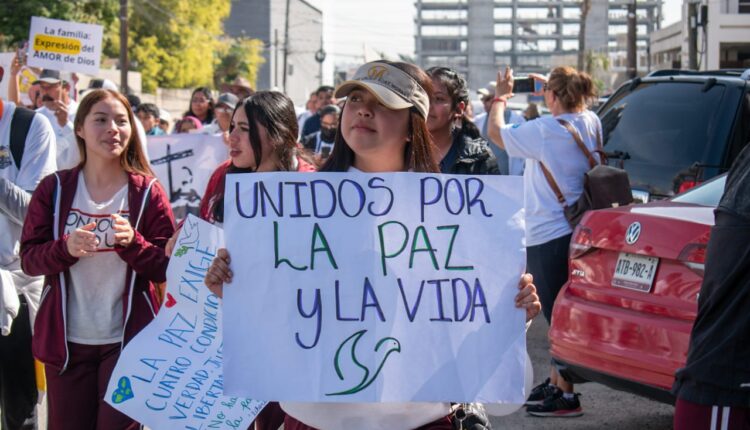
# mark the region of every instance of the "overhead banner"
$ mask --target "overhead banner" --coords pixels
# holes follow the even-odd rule
[[[95,76],[99,74],[102,45],[102,37],[103,29],[102,25],[88,24],[38,17],[31,17],[27,64],[34,67],[84,73]]]
[[[222,348],[222,307],[220,299],[211,293],[203,283],[205,273],[222,242],[222,234],[219,228],[190,215],[183,225],[168,267],[165,300],[155,320],[140,332],[122,351],[109,383],[105,400],[116,409],[154,430],[235,428],[246,429],[266,403],[243,398],[223,396],[225,379],[222,372],[223,353]]]
[[[513,305],[525,263],[522,177],[501,176],[460,176],[408,173],[367,174],[353,173],[275,173],[227,175],[225,206],[226,245],[231,257],[232,282],[225,287],[225,394],[294,402],[481,402],[524,403],[525,313]]]
[[[179,220],[183,219],[189,214],[198,215],[198,210],[205,190],[211,175],[220,164],[228,159],[228,151],[221,135],[195,134],[175,134],[163,136],[148,136],[148,152],[152,169],[168,194],[175,218]]]

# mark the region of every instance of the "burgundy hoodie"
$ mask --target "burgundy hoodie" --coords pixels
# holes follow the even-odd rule
[[[24,273],[31,276],[44,276],[45,280],[34,328],[32,347],[34,356],[42,362],[57,369],[62,373],[66,369],[69,357],[66,334],[66,314],[68,269],[79,260],[69,253],[65,242],[64,223],[71,208],[76,190],[80,168],[57,172],[44,178],[33,193],[21,236],[21,262]],[[174,231],[174,222],[169,200],[157,180],[140,174],[128,173],[128,188],[129,220],[134,229],[134,240],[126,247],[116,246],[115,251],[128,264],[123,299],[123,346],[155,317],[158,302],[154,283],[165,281],[168,261],[163,248]]]

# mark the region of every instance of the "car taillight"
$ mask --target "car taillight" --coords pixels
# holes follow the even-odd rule
[[[569,251],[569,258],[572,259],[581,257],[593,249],[592,234],[591,229],[579,224],[574,230],[571,241]]]
[[[680,185],[678,189],[678,193],[682,193],[699,185],[700,183],[699,181],[689,180],[684,180]]]
[[[702,243],[691,243],[686,245],[680,253],[677,259],[694,272],[702,277],[704,276],[706,251],[707,245]]]

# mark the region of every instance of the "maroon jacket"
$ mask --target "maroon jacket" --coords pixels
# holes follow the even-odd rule
[[[61,373],[66,369],[69,357],[66,334],[66,309],[67,297],[66,282],[70,279],[68,269],[79,260],[68,252],[64,230],[64,223],[70,211],[76,191],[80,169],[75,168],[57,172],[44,178],[33,193],[21,236],[21,262],[24,273],[31,276],[46,276],[35,324],[32,348],[34,356],[45,364],[59,369]],[[124,329],[122,347],[154,318],[157,308],[157,296],[152,282],[165,282],[168,259],[164,251],[164,246],[175,230],[173,216],[168,198],[156,179],[130,173],[128,183],[129,220],[135,231],[134,239],[128,247],[115,246],[115,251],[128,264],[123,299]]]

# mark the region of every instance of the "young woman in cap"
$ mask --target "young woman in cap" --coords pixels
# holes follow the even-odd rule
[[[369,173],[386,172],[439,172],[426,123],[432,89],[430,78],[418,67],[404,63],[377,61],[360,67],[352,80],[344,83],[336,92],[336,97],[347,97],[342,113],[333,151],[320,171],[332,172],[360,171]],[[284,424],[285,430],[314,430],[313,426],[347,428],[346,418],[356,417],[356,428],[378,429],[385,428],[448,430],[453,428],[450,419],[451,407],[450,403],[419,403],[397,404],[391,403],[345,404],[328,403],[314,404],[301,404],[281,403],[287,414]],[[224,283],[231,282],[230,257],[225,249],[220,249],[204,281],[212,291],[221,296]],[[520,292],[516,298],[516,306],[526,309],[528,319],[533,318],[541,308],[529,276],[524,276]],[[368,83],[387,73],[390,87]]]
[[[465,79],[453,70],[445,67],[434,67],[427,70],[427,74],[431,77],[434,90],[434,94],[430,101],[430,109],[427,121],[427,125],[436,148],[436,156],[442,173],[457,174],[499,174],[497,161],[488,144],[472,121],[467,118],[466,109],[470,104],[468,88]]]
[[[100,89],[91,91],[82,101],[74,125],[75,134],[82,161],[73,169],[59,171],[43,179],[32,196],[21,238],[21,262],[24,272],[33,276],[45,275],[45,284],[36,320],[32,344],[34,356],[45,364],[48,392],[49,429],[136,429],[139,425],[104,402],[104,397],[110,376],[123,346],[154,318],[158,303],[154,283],[165,282],[168,259],[164,253],[164,246],[174,231],[173,217],[168,198],[149,168],[135,129],[135,118],[126,99],[117,92]]]

